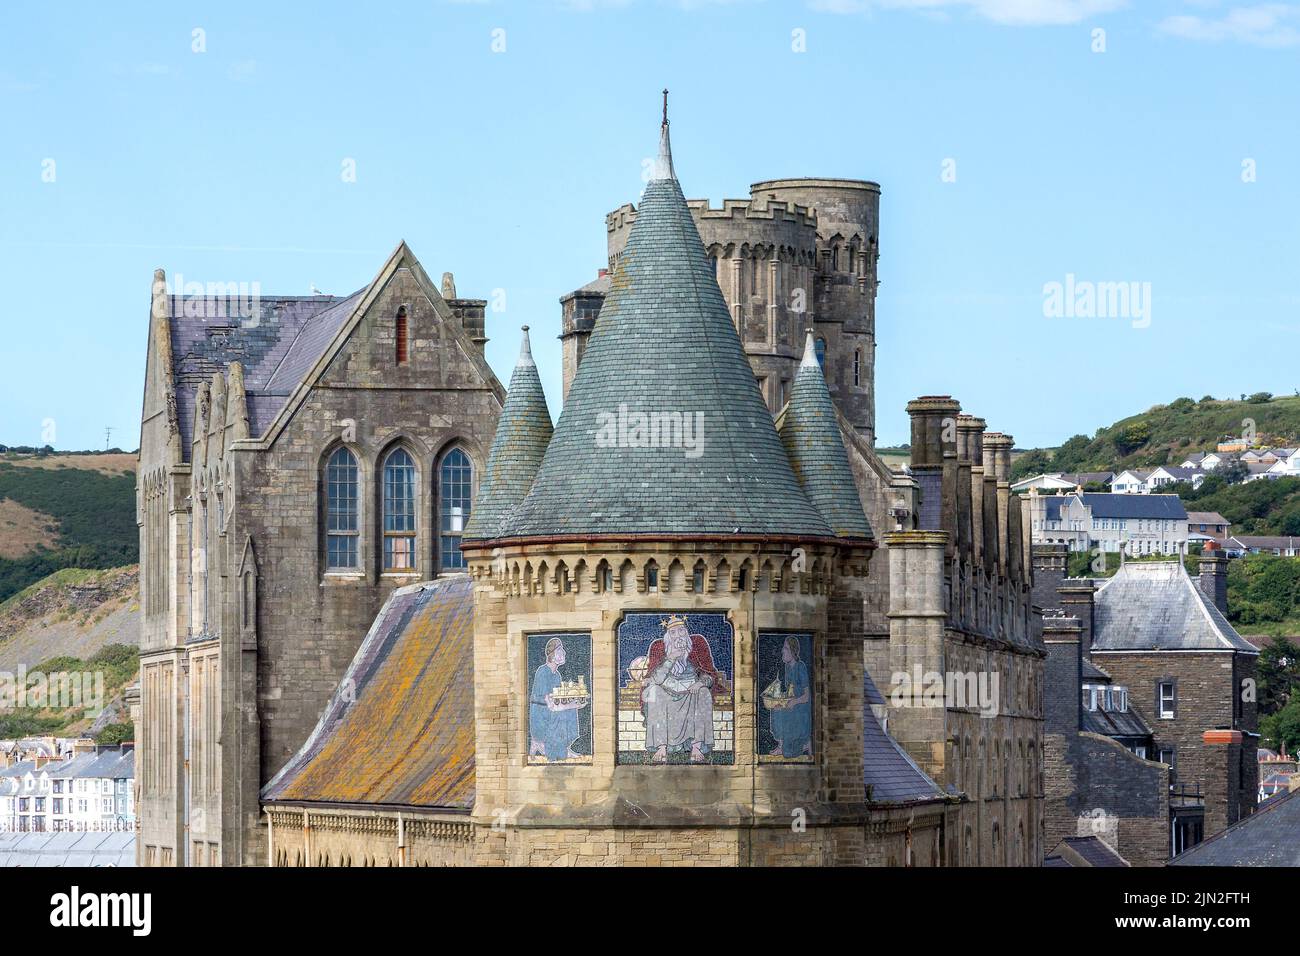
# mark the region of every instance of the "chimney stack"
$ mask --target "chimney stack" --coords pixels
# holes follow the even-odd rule
[[[1212,540],[1206,544],[1199,560],[1199,584],[1202,591],[1226,617],[1227,614],[1227,596],[1226,592],[1227,558]]]

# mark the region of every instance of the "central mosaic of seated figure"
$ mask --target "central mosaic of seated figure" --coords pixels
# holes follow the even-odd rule
[[[642,693],[646,723],[646,749],[654,751],[651,762],[667,763],[669,752],[682,752],[689,748],[691,762],[706,763],[714,742],[713,715],[713,689],[718,679],[707,640],[701,635],[690,635],[684,620],[675,617],[668,620],[664,636],[653,643],[649,649],[646,680]]]

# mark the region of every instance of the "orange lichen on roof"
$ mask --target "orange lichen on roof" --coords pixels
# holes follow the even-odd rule
[[[265,790],[262,798],[271,802],[314,802],[470,809],[474,801],[473,624],[472,590],[468,577],[458,576],[394,592],[371,629],[312,736]]]

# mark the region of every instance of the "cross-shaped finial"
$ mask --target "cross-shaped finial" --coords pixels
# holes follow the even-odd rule
[[[668,95],[669,91],[666,87],[663,91],[663,117],[662,122],[663,126],[668,126],[668,121],[667,111],[668,105]]]

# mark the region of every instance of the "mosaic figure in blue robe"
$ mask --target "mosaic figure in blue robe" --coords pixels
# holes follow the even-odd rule
[[[778,701],[763,700],[769,711],[770,731],[777,743],[769,755],[793,758],[811,754],[812,714],[808,666],[801,658],[798,638],[789,635],[782,646],[784,698]]]
[[[565,664],[566,655],[563,643],[559,638],[552,638],[546,645],[545,653],[546,661],[535,671],[530,690],[530,711],[529,716],[530,756],[545,756],[549,762],[582,756],[571,749],[580,732],[577,710],[588,705],[586,700],[556,702],[552,697],[564,679],[559,669]]]

